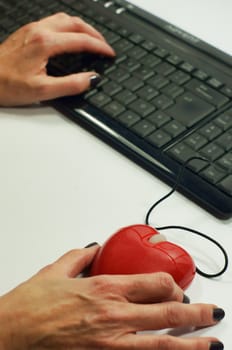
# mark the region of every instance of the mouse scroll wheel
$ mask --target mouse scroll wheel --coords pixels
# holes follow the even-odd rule
[[[156,234],[152,236],[151,236],[148,241],[153,244],[155,244],[161,242],[166,241],[166,239],[165,235],[161,234]]]

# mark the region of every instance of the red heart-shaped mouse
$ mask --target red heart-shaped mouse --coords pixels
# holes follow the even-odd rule
[[[187,288],[195,276],[196,268],[193,260],[189,254],[184,249],[177,245],[164,240],[162,235],[160,235],[158,231],[151,227],[146,225],[133,225],[121,229],[111,236],[99,250],[91,266],[90,275],[109,274],[134,274],[158,272],[166,272],[172,275],[177,284],[183,289]]]

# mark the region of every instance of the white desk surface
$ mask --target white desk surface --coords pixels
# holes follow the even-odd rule
[[[169,187],[87,132],[51,108],[39,106],[35,108],[0,108],[0,255],[1,259],[0,270],[0,294],[4,293],[32,275],[39,269],[52,261],[68,250],[77,247],[82,247],[95,240],[101,243],[120,227],[136,223],[143,223],[145,215],[151,204],[169,191]],[[232,26],[231,18],[232,8],[231,0],[214,1],[210,0],[196,0],[192,1],[174,0],[151,1],[147,0],[134,0],[133,3],[145,8],[191,33],[232,54],[232,42],[231,38]],[[220,221],[177,193],[164,204],[159,207],[152,217],[155,225],[177,224],[186,225],[204,232],[219,240],[226,248],[232,260],[232,220]],[[210,280],[197,276],[187,292],[192,302],[213,302],[226,309],[226,318],[216,327],[199,330],[193,334],[217,336],[223,341],[227,349],[231,346],[232,308],[231,304],[232,286],[232,273],[230,264],[228,271],[219,280]],[[221,256],[216,249],[196,236],[189,238],[189,234],[181,232],[166,232],[166,236],[175,243],[183,245],[193,256],[196,262],[209,272],[219,269],[223,261]]]

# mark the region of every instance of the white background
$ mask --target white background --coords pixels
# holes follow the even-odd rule
[[[33,108],[0,109],[0,255],[1,259],[0,270],[0,294],[7,291],[29,277],[42,267],[55,259],[68,250],[77,247],[82,247],[93,241],[101,243],[120,227],[136,223],[143,223],[145,215],[151,204],[169,191],[169,187],[81,128],[49,107],[39,107]],[[232,2],[228,0],[217,1],[207,0],[181,1],[183,0],[141,1],[137,0],[133,2],[195,35],[232,54],[231,25]],[[231,259],[232,253],[232,220],[220,221],[177,193],[158,208],[152,217],[154,225],[178,224],[186,225],[204,232],[219,240],[226,248]],[[214,303],[226,310],[226,319],[216,327],[199,330],[193,334],[211,335],[219,337],[228,349],[232,344],[231,336],[232,316],[231,298],[232,292],[232,273],[230,265],[227,273],[217,280],[210,280],[197,276],[187,292],[192,302],[207,302]],[[210,272],[219,269],[223,262],[222,258],[218,251],[207,242],[182,232],[170,232],[165,235],[175,243],[183,245],[193,256],[198,265]]]

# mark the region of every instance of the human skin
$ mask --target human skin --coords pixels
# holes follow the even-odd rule
[[[140,331],[180,327],[200,327],[211,326],[219,322],[214,318],[215,310],[220,310],[216,305],[208,304],[183,304],[184,293],[175,283],[171,276],[165,273],[145,274],[124,276],[110,275],[81,278],[77,277],[93,260],[99,246],[95,245],[89,248],[73,250],[69,252],[52,264],[44,268],[31,278],[0,298],[0,350],[100,350],[112,349],[119,350],[123,349],[158,350],[198,350],[223,349],[222,345],[216,338],[204,337],[184,338],[168,335],[136,333]]]
[[[11,35],[0,46],[0,106],[16,106],[30,104],[56,98],[62,96],[80,94],[89,88],[91,83],[91,77],[97,74],[94,72],[83,72],[62,77],[54,77],[48,76],[46,68],[49,58],[59,54],[74,52],[77,53],[84,52],[88,52],[110,57],[115,57],[115,52],[107,43],[102,35],[91,26],[78,17],[72,17],[64,13],[59,13],[35,22],[31,23],[24,26]]]

